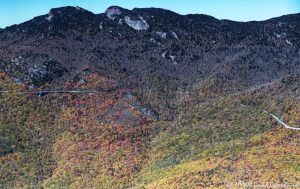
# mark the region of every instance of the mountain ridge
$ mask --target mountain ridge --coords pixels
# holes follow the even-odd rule
[[[278,16],[259,21],[255,20],[245,21],[240,21],[232,20],[224,18],[222,19],[218,19],[212,16],[205,14],[198,13],[188,14],[180,14],[170,10],[162,8],[151,7],[145,8],[138,8],[128,9],[118,6],[112,5],[114,6],[109,6],[106,10],[110,8],[117,8],[124,11],[125,10],[126,12],[131,11],[135,12],[136,10],[137,12],[153,10],[158,11],[165,11],[174,14],[182,16],[206,16],[216,20],[223,21],[227,21],[243,23],[256,22],[264,22],[273,20],[286,17],[299,17],[300,15],[300,13],[294,13]],[[51,10],[60,10],[60,11],[68,9],[69,10],[80,10],[82,11],[91,13],[95,15],[101,15],[105,14],[105,12],[101,13],[94,13],[88,10],[78,6],[66,6],[62,7],[52,8],[48,11],[51,12]],[[47,15],[48,14],[43,14],[45,15],[36,16],[31,19],[27,21],[25,21],[19,24],[13,24],[9,26],[3,27],[5,28],[0,28],[0,30],[6,29],[13,26],[22,24],[38,17]]]

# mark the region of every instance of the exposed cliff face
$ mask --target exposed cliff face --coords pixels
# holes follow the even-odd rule
[[[300,71],[300,21],[300,14],[289,15],[260,22],[248,22],[244,23],[225,20],[219,20],[206,15],[180,15],[170,11],[152,8],[128,10],[114,6],[107,9],[105,13],[97,15],[78,7],[67,7],[51,9],[47,15],[39,16],[23,24],[11,26],[0,31],[0,50],[1,60],[8,65],[10,61],[20,57],[44,56],[60,64],[59,73],[52,76],[59,77],[63,75],[67,78],[82,69],[91,66],[95,67],[108,77],[112,78],[126,86],[161,113],[171,118],[176,108],[175,98],[179,91],[185,90],[199,86],[210,84],[210,90],[219,93],[235,92],[266,83],[271,81]],[[35,58],[30,58],[33,60],[24,62],[29,67],[40,65],[41,61]],[[40,83],[47,82],[53,79],[41,78]],[[11,70],[10,74],[15,75]]]

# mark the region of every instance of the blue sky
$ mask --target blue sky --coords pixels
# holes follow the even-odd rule
[[[126,8],[131,9],[135,7],[156,7],[168,9],[182,14],[195,13],[208,14],[220,19],[229,19],[239,21],[263,20],[282,15],[296,13],[300,13],[300,0],[0,0],[0,27],[2,28],[14,24],[18,24],[39,15],[46,14],[51,8],[65,6],[69,5],[82,7],[95,13],[100,13],[104,12],[106,8],[112,5],[117,5]]]

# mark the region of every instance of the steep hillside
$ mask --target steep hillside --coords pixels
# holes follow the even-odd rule
[[[263,111],[265,110],[278,115],[288,124],[298,128],[300,124],[299,91],[300,84],[299,75],[278,81],[258,89],[250,90],[240,94],[236,94],[223,97],[218,97],[193,107],[193,109],[183,115],[174,126],[169,123],[161,124],[161,132],[152,141],[153,148],[148,164],[142,171],[140,178],[141,184],[139,188],[243,188],[245,184],[252,182],[252,187],[259,188],[254,183],[261,184],[271,183],[284,185],[286,183],[295,185],[300,183],[299,171],[299,131],[286,129]]]
[[[263,84],[290,74],[299,72],[300,18],[298,14],[285,16],[261,22],[252,22],[242,23],[225,20],[218,20],[212,17],[204,15],[180,15],[166,10],[153,8],[128,10],[117,7],[109,7],[105,13],[96,15],[79,7],[64,7],[50,10],[47,15],[40,16],[22,24],[9,27],[0,32],[0,53],[2,61],[3,69],[14,77],[16,81],[38,84],[36,80],[37,72],[41,73],[38,80],[42,82],[53,80],[58,77],[69,78],[86,66],[92,66],[96,68],[108,77],[116,80],[130,89],[162,115],[163,119],[171,119],[176,117],[176,92],[200,85],[212,84],[214,92],[229,92],[243,90],[253,86]],[[49,67],[49,61],[54,61],[53,67]]]
[[[300,184],[299,131],[286,128],[269,114],[275,115],[285,123],[296,128],[300,128],[300,14],[288,15],[260,22],[237,22],[226,20],[219,20],[207,15],[181,15],[167,10],[154,8],[128,10],[114,6],[108,8],[104,14],[95,14],[79,7],[66,7],[51,9],[48,14],[36,17],[24,23],[0,30],[0,188],[168,188],[240,188],[245,185],[256,187],[253,183],[261,184],[272,183],[280,185],[287,184],[296,186]]]
[[[116,186],[129,184],[131,179],[140,169],[147,157],[149,134],[150,129],[149,124],[156,119],[155,115],[148,110],[130,93],[116,84],[88,68],[65,85],[63,89],[57,89],[57,91],[66,91],[61,93],[23,93],[29,89],[23,86],[14,84],[4,73],[0,85],[3,92],[1,98],[1,117],[0,121],[1,139],[1,150],[0,187],[18,187],[22,188],[30,186],[57,188],[70,186],[77,188],[84,184],[92,181],[96,183],[107,182],[104,186]],[[38,90],[47,91],[44,86]],[[72,92],[75,88],[77,92]]]

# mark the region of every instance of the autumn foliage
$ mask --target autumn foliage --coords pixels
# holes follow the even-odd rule
[[[300,117],[300,105],[296,91],[298,80],[288,84],[278,83],[270,86],[231,95],[207,98],[205,102],[200,103],[191,108],[184,109],[174,121],[159,121],[141,111],[144,104],[140,103],[139,99],[111,80],[107,79],[94,70],[90,69],[79,74],[63,86],[63,90],[96,90],[98,93],[73,93],[40,95],[34,94],[23,94],[19,91],[28,91],[28,86],[16,84],[5,74],[0,74],[0,85],[1,91],[8,91],[1,94],[0,103],[0,134],[1,138],[0,151],[0,188],[30,188],[34,187],[53,188],[196,188],[240,188],[237,183],[257,182],[262,183],[270,182],[299,184],[300,180],[299,174],[300,154],[298,149],[300,136],[299,132],[285,129],[263,111],[264,109],[282,117],[285,122],[295,127],[299,127]],[[57,86],[48,84],[34,90],[42,90]]]

